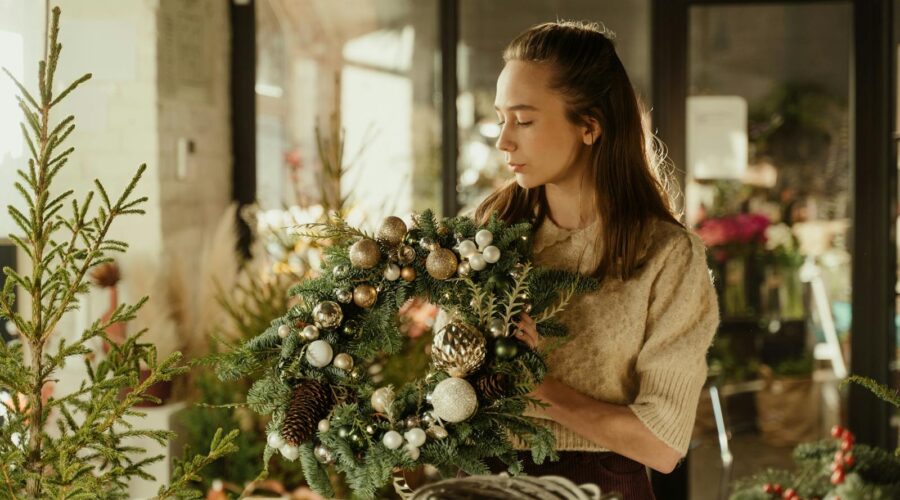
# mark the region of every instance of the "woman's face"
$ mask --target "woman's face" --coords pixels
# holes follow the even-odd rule
[[[502,130],[495,146],[504,153],[509,168],[515,175],[517,183],[524,188],[533,188],[547,184],[563,184],[577,178],[587,166],[587,146],[595,139],[589,127],[575,125],[566,118],[566,104],[562,97],[549,87],[552,68],[548,64],[519,61],[509,61],[498,77],[495,108]]]

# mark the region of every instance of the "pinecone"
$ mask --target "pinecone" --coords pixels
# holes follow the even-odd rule
[[[296,445],[310,440],[313,436],[317,429],[318,422],[327,416],[334,403],[331,388],[325,383],[315,380],[307,379],[300,382],[296,387],[290,401],[282,428],[282,435],[287,442]]]
[[[483,376],[477,379],[475,385],[476,390],[483,400],[492,400],[501,398],[505,396],[508,390],[508,380],[506,375],[502,373],[491,373]]]

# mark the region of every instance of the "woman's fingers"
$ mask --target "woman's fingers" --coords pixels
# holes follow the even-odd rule
[[[538,331],[537,333],[536,325],[532,318],[523,313],[520,318],[520,320],[516,323],[518,328],[515,333],[515,337],[526,344],[533,349],[538,346],[540,338]]]

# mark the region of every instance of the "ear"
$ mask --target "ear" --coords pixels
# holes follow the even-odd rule
[[[582,140],[584,144],[590,146],[596,143],[599,139],[602,133],[601,127],[596,119],[592,117],[584,117],[585,123],[582,127]]]

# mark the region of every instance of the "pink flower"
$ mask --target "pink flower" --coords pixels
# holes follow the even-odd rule
[[[695,231],[709,248],[730,244],[737,244],[764,243],[766,239],[765,233],[770,224],[769,218],[759,214],[738,214],[731,216],[706,219],[699,224]]]

